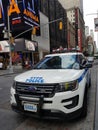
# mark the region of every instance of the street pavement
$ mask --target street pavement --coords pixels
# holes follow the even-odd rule
[[[21,65],[14,65],[13,67],[12,65],[13,71],[9,69],[9,66],[8,68],[4,70],[5,69],[0,69],[0,76],[12,74],[21,73],[27,71],[27,69],[23,69]]]

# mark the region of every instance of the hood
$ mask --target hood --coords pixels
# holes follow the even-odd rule
[[[75,70],[71,69],[73,70],[65,69],[67,70],[63,69],[62,70],[60,69],[56,70],[52,69],[50,70],[31,70],[21,74],[15,77],[15,81],[22,82],[37,83],[56,83],[65,82],[72,81],[78,79],[81,74],[83,71],[84,70]]]

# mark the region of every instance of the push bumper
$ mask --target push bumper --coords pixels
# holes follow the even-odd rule
[[[43,97],[40,97],[40,101],[39,99],[37,106],[38,107],[37,112],[33,112],[25,111],[24,108],[23,104],[22,104],[20,99],[18,95],[16,94],[15,93],[15,97],[17,104],[11,104],[12,110],[21,114],[30,116],[38,118],[47,119],[61,119],[68,120],[73,119],[77,117],[81,114],[81,109],[79,109],[75,111],[70,113],[66,113],[59,110],[44,109],[43,110],[43,105],[45,101],[44,102]],[[68,99],[68,101],[73,100],[73,104],[71,106],[69,105],[68,104],[67,108],[73,107],[73,108],[77,105],[79,96],[76,96],[70,99]]]

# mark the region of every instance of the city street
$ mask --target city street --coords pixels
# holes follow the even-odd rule
[[[25,0],[5,0],[7,1],[1,0],[0,3],[0,68],[0,130],[98,130],[98,86],[98,39],[96,39],[96,32],[98,32],[98,18],[91,18],[92,14],[96,16],[98,12],[91,10],[87,9],[94,9],[90,7],[86,7],[88,3],[84,3],[88,0],[75,1],[71,0]],[[35,116],[39,116],[40,119],[18,113],[19,111],[28,114]],[[93,4],[95,10],[96,7],[96,1],[90,1],[89,6]],[[55,117],[60,117],[65,120],[55,120]],[[27,71],[29,72],[16,76],[22,73]],[[89,63],[93,62],[93,66]],[[51,119],[51,114],[54,119]],[[90,27],[93,25],[94,23],[94,27]],[[91,13],[93,11],[96,13]],[[96,58],[94,61],[94,56]],[[63,116],[67,118],[65,119],[63,117]],[[47,117],[50,119],[45,119]],[[89,57],[89,60],[86,59]],[[86,9],[88,10],[86,13]],[[33,71],[29,70],[33,69]],[[59,54],[64,53],[66,54]]]
[[[16,74],[8,75],[5,74],[5,75],[0,76],[0,116],[1,114],[0,119],[1,119],[0,124],[0,128],[3,130],[94,130],[94,127],[96,128],[95,130],[97,130],[98,129],[97,126],[98,117],[96,117],[97,120],[95,121],[95,101],[97,102],[97,100],[95,100],[96,96],[97,77],[98,65],[98,61],[95,61],[93,68],[91,69],[92,75],[92,82],[90,90],[89,88],[88,99],[88,114],[86,118],[84,119],[80,119],[69,121],[64,121],[48,120],[44,120],[36,119],[29,117],[24,117],[12,111],[10,107],[10,87],[12,84],[13,78],[14,78]],[[2,70],[0,70],[0,71],[4,71]]]

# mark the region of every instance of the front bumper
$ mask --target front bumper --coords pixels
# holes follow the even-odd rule
[[[69,120],[77,118],[81,113],[82,109],[78,109],[78,110],[71,113],[69,113],[67,114],[60,111],[56,112],[52,112],[51,110],[43,110],[41,109],[39,114],[39,112],[35,113],[30,112],[28,111],[24,111],[23,107],[19,108],[19,106],[11,105],[12,110],[18,113],[32,117],[43,119],[56,119],[65,120]]]
[[[39,98],[28,97],[24,96],[20,96],[16,94],[14,89],[12,87],[11,89],[11,105],[13,110],[17,112],[21,112],[19,113],[24,114],[35,117],[46,118],[44,119],[48,118],[48,119],[50,118],[59,119],[57,118],[64,119],[62,118],[67,119],[72,119],[79,116],[81,114],[81,110],[83,102],[83,97],[84,93],[83,90],[77,90],[73,92],[69,91],[70,92],[56,93],[54,97],[50,98],[44,98],[43,96]],[[26,102],[34,104],[36,103],[38,108],[37,111],[38,112],[34,112],[26,111],[24,109],[24,104],[22,103]],[[81,88],[83,89],[82,86]]]

